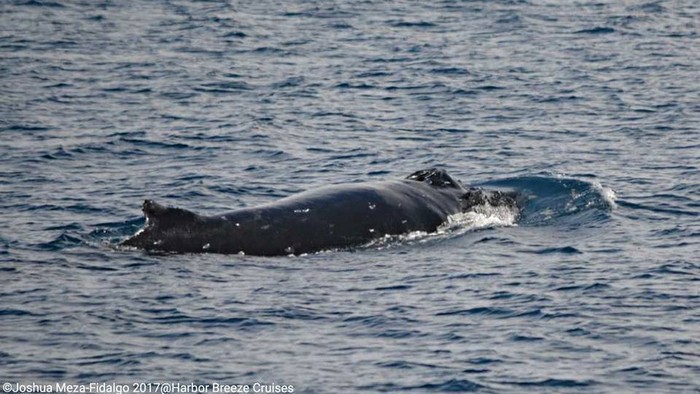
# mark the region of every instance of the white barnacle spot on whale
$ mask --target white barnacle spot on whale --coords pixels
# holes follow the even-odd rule
[[[268,224],[264,225],[259,228],[262,230],[268,230],[271,226]]]
[[[371,228],[369,230],[370,233],[374,233],[375,231],[375,229]]]
[[[289,246],[285,248],[284,251],[289,254],[293,254],[294,252],[294,248],[291,246]]]
[[[208,244],[203,245],[202,249],[205,250],[209,249],[210,247],[210,243],[206,243]]]
[[[244,251],[240,251],[239,250],[238,255],[244,256],[245,254],[245,252]]]
[[[311,210],[309,208],[305,208],[303,209],[296,209],[295,208],[294,213],[307,213]]]
[[[370,210],[374,210],[376,208],[376,204],[374,204],[370,202],[369,201],[368,206]]]

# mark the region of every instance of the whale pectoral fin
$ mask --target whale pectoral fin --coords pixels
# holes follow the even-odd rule
[[[156,226],[160,228],[167,228],[180,225],[186,225],[197,220],[198,215],[190,211],[181,208],[167,207],[159,204],[152,200],[145,200],[143,204],[142,209],[147,220],[147,226]]]
[[[423,182],[435,187],[443,187],[462,188],[461,184],[450,176],[445,170],[436,168],[431,168],[418,171],[408,176],[406,179]]]

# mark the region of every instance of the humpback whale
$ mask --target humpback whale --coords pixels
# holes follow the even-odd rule
[[[181,208],[163,206],[152,200],[146,200],[142,207],[146,220],[145,227],[121,245],[152,251],[182,253],[214,253],[271,256],[310,253],[325,250],[359,246],[388,235],[398,235],[416,231],[433,233],[452,215],[468,211],[479,205],[516,207],[515,195],[508,193],[465,187],[442,169],[430,168],[413,173],[404,179],[331,185],[293,195],[261,206],[240,209],[219,215],[203,216]]]

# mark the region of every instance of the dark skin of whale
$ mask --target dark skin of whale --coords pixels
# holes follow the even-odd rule
[[[388,235],[397,235],[418,231],[433,233],[452,215],[467,211],[474,206],[482,204],[516,206],[514,196],[501,192],[467,188],[440,169],[426,169],[412,174],[404,179],[362,183],[333,185],[300,193],[262,206],[241,209],[220,215],[202,216],[180,208],[165,207],[151,200],[146,200],[142,207],[147,220],[144,228],[121,245],[152,251],[180,253],[213,253],[273,256],[308,253],[359,246]]]

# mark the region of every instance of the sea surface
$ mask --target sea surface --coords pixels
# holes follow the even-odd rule
[[[414,392],[700,393],[700,4],[696,0],[622,1],[360,1],[8,0],[0,2],[0,383],[158,382],[292,385],[295,393]],[[147,198],[207,215],[253,206],[327,184],[395,179],[427,167],[441,167],[466,184],[519,192],[525,199],[518,218],[504,219],[486,211],[430,235],[415,234],[361,247],[293,257],[149,254],[116,246],[145,224],[139,205]]]

